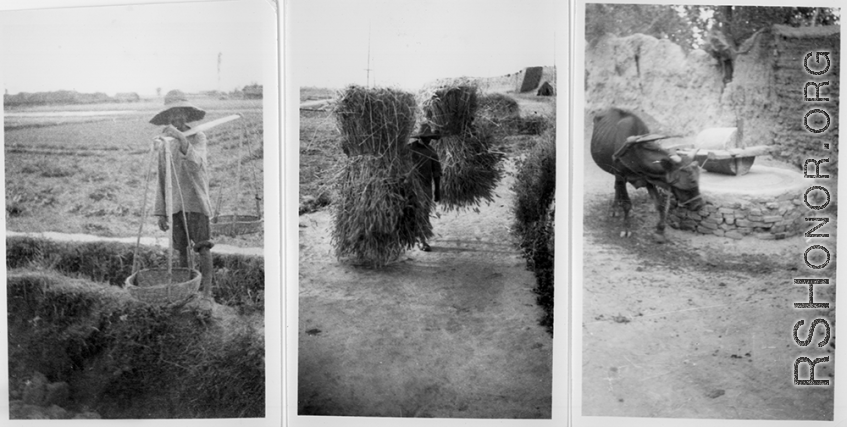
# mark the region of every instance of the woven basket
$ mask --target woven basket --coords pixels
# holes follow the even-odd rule
[[[211,218],[211,230],[213,235],[223,235],[232,236],[250,234],[261,231],[263,227],[263,220],[257,216],[245,215],[238,215],[237,218],[233,215],[222,215]]]
[[[182,268],[173,268],[172,273],[172,283],[168,284],[168,269],[148,269],[140,270],[126,279],[125,284],[131,295],[138,300],[157,305],[169,305],[183,302],[198,293],[202,275],[197,270]]]

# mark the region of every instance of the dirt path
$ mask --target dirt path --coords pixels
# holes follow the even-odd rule
[[[537,322],[542,313],[531,291],[536,281],[512,243],[508,230],[511,219],[511,176],[498,185],[496,203],[480,207],[480,212],[444,213],[432,222],[437,236],[431,240],[432,252],[411,251],[383,270],[357,268],[337,262],[330,242],[331,214],[322,211],[300,217],[299,377],[298,408],[299,415],[399,416],[478,418],[549,418],[551,414],[552,337]]]
[[[588,154],[585,161],[584,272],[583,288],[582,345],[582,415],[645,417],[743,419],[833,419],[833,387],[795,387],[792,383],[793,362],[798,356],[820,357],[828,355],[833,362],[834,346],[801,348],[792,341],[793,323],[802,318],[809,324],[816,314],[793,309],[792,303],[808,300],[807,290],[792,283],[794,277],[811,277],[801,258],[808,243],[801,237],[775,241],[764,241],[749,237],[740,241],[670,229],[666,230],[670,242],[659,246],[651,241],[650,232],[657,218],[645,190],[635,191],[629,186],[634,206],[634,237],[621,240],[622,219],[607,217],[607,208],[613,194],[613,177],[596,167]],[[816,379],[832,379],[834,362],[816,367]],[[831,300],[822,285],[816,299]],[[834,279],[834,267],[826,273]],[[827,312],[827,317],[834,321],[834,313]],[[823,336],[816,334],[814,343]]]

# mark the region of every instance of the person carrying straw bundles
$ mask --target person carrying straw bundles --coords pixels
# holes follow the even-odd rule
[[[441,197],[440,179],[442,174],[441,165],[436,151],[430,146],[430,142],[441,138],[440,134],[432,130],[429,124],[424,123],[416,134],[412,135],[412,141],[409,146],[414,164],[414,173],[420,181],[423,188],[428,199],[424,204],[430,209],[434,208],[436,202],[440,201]],[[425,239],[420,242],[419,248],[425,252],[430,252],[431,248]]]
[[[173,246],[179,251],[181,267],[189,268],[189,251],[193,241],[193,248],[198,254],[199,268],[202,278],[200,289],[203,303],[212,306],[214,302],[212,296],[212,283],[213,269],[210,249],[214,246],[210,233],[210,219],[212,212],[209,194],[209,179],[207,159],[207,138],[202,131],[189,136],[184,135],[190,128],[187,123],[202,119],[205,115],[205,111],[189,103],[185,95],[179,90],[172,90],[166,94],[164,101],[165,107],[150,120],[151,124],[164,126],[163,135],[172,138],[168,140],[173,166],[171,176],[172,200],[168,201],[174,212],[172,218],[168,218],[166,203],[166,150],[160,149],[158,167],[158,185],[154,213],[158,218],[159,229],[166,232],[172,219],[173,228]]]

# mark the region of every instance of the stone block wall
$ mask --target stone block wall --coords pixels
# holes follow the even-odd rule
[[[804,217],[814,216],[804,204],[803,195],[796,192],[788,192],[775,198],[760,198],[753,196],[738,196],[731,199],[723,196],[704,194],[706,205],[698,211],[694,212],[684,208],[673,206],[668,214],[668,224],[675,228],[695,231],[702,234],[711,234],[738,239],[751,235],[764,240],[782,239],[803,233],[806,225]]]

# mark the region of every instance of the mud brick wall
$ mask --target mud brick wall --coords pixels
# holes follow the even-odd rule
[[[704,194],[707,204],[696,213],[684,208],[672,207],[668,216],[668,224],[675,228],[695,231],[702,234],[711,234],[739,239],[749,236],[754,236],[764,240],[781,239],[803,233],[806,224],[804,218],[813,215],[804,204],[802,194],[792,191],[776,197],[736,196],[730,199],[725,196],[715,196]]]
[[[836,175],[838,144],[838,102],[840,84],[837,78],[840,67],[840,26],[798,28],[776,25],[753,40],[749,40],[741,49],[751,48],[747,54],[739,55],[736,61],[734,77],[720,101],[737,112],[745,119],[741,146],[772,145],[777,148],[771,154],[777,159],[799,166],[808,158],[830,158],[830,162],[821,168]],[[804,71],[803,60],[808,52],[830,51],[831,68],[824,76],[813,76]],[[807,111],[814,108],[825,109],[832,120],[828,130],[820,134],[811,133],[804,127],[803,119]],[[829,102],[804,102],[804,84],[809,81],[820,83],[829,80],[829,85],[820,87],[820,97],[831,98]],[[815,122],[822,115],[816,114],[809,118],[809,124],[814,128],[821,128],[825,124]],[[821,70],[825,66],[815,63],[813,55],[808,66],[814,71]],[[813,85],[807,94],[814,98],[815,92]],[[830,149],[823,149],[823,143],[830,143]]]
[[[735,116],[721,105],[720,98],[723,88],[723,77],[716,60],[703,50],[694,50],[686,54],[681,47],[667,40],[659,40],[651,36],[636,34],[626,37],[604,36],[592,45],[586,46],[585,65],[586,115],[613,106],[634,111],[645,120],[652,132],[673,134],[694,135],[705,128],[734,126]]]
[[[671,42],[640,34],[623,37],[606,35],[593,44],[586,46],[585,67],[586,115],[613,106],[632,110],[643,117],[653,132],[692,136],[707,128],[736,126],[740,117],[744,120],[741,146],[775,145],[774,157],[801,168],[805,158],[836,158],[838,132],[838,105],[834,103],[803,102],[803,88],[806,81],[830,81],[829,86],[821,86],[821,96],[836,101],[839,94],[839,83],[835,78],[840,67],[840,26],[796,28],[776,25],[743,43],[735,63],[733,80],[726,85],[717,60],[702,50],[696,49],[686,54],[681,47]],[[808,52],[830,50],[831,69],[825,76],[809,76],[803,67],[803,59]],[[825,134],[814,134],[803,128],[803,117],[810,108],[825,108],[833,121]],[[823,142],[830,142],[831,151],[822,149]],[[829,164],[826,170],[835,173],[836,164]]]

